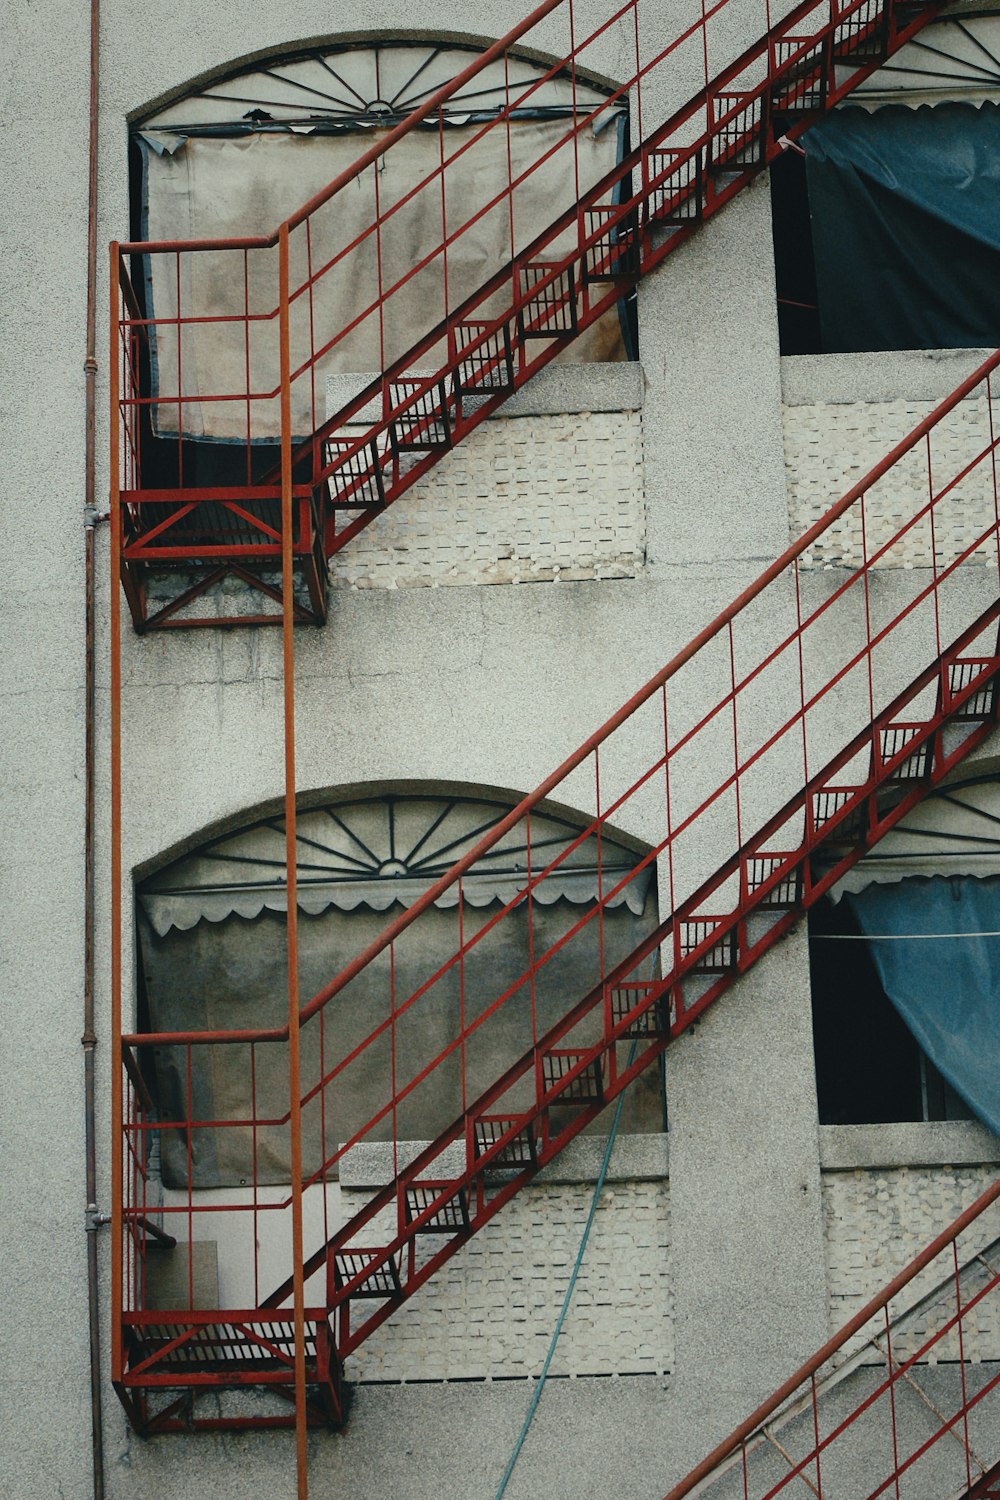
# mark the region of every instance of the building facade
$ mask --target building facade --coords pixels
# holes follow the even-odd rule
[[[446,802],[477,829],[476,807],[507,808],[536,786],[988,356],[984,346],[783,353],[771,183],[763,174],[637,287],[633,347],[599,348],[591,362],[551,364],[332,560],[327,624],[295,633],[297,785],[304,817],[365,802],[367,818],[404,805],[429,828]],[[111,698],[109,668],[107,242],[133,237],[144,166],[129,157],[143,128],[238,66],[272,81],[282,58],[412,44],[484,48],[521,20],[521,0],[492,0],[474,17],[428,17],[406,0],[363,0],[349,10],[297,0],[272,13],[233,0],[209,9],[181,4],[155,20],[128,0],[101,4],[97,181],[97,520],[85,513],[88,199],[89,21],[84,7],[6,8],[4,494],[15,521],[3,592],[4,806],[3,1360],[0,1492],[16,1500],[93,1494],[87,1259],[96,1238],[100,1271],[104,1490],[117,1499],[295,1493],[295,1437],[285,1430],[136,1436],[109,1383],[111,1132]],[[820,1121],[807,924],[803,921],[666,1053],[662,1072],[628,1105],[552,1375],[508,1490],[510,1496],[662,1494],[997,1176],[997,1137],[965,1110],[920,1102],[897,1119]],[[138,1028],[151,998],[219,992],[220,973],[259,1026],[280,961],[281,901],[180,913],[219,841],[257,858],[248,830],[280,822],[284,782],[281,631],[257,627],[134,632],[126,614],[120,634],[125,1031]],[[599,1168],[607,1112],[357,1353],[346,1425],[309,1433],[309,1491],[316,1497],[491,1495],[501,1480],[556,1320]],[[88,1213],[83,1050],[87,851],[86,528],[92,526],[96,561],[93,842],[97,1218]],[[317,985],[376,935],[395,910],[371,894],[301,906],[300,933]],[[386,1180],[376,1141],[345,1160],[327,1202],[344,1214]],[[924,101],[994,106],[999,78],[964,78],[907,86]],[[761,34],[761,6],[730,0],[717,66]],[[816,591],[856,565],[849,535],[809,560]],[[244,1274],[222,1237],[204,1230],[215,1293]],[[332,411],[371,374],[367,365],[332,375],[320,398]],[[886,591],[914,588],[934,560],[918,550],[884,581]],[[616,824],[627,862],[655,843],[639,817]],[[607,37],[601,87],[627,74],[622,34]],[[639,926],[670,898],[661,861],[647,907],[617,915]],[[531,40],[538,54],[564,55],[564,15]],[[986,738],[962,774],[989,781],[999,752]],[[680,68],[662,94],[665,112],[693,87]],[[424,1110],[400,1135],[427,1140],[439,1124]],[[897,650],[900,690],[924,663]],[[991,1242],[997,1225],[984,1218],[963,1251]],[[993,46],[999,22],[975,13],[980,42]],[[597,2],[578,6],[581,29],[603,19]],[[572,829],[588,809],[557,798]],[[217,1180],[239,1197],[239,1162]],[[951,439],[962,462],[964,406]],[[172,1202],[168,1167],[154,1209]],[[876,74],[868,110],[886,102]],[[653,6],[641,25],[667,30]],[[268,1189],[288,1179],[278,1158]],[[341,153],[367,143],[345,133]]]

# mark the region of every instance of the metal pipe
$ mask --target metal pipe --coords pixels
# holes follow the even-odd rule
[[[109,748],[110,795],[110,1003],[111,1007],[112,1219],[111,1311],[112,1319],[112,1379],[120,1384],[123,1372],[122,1343],[122,1320],[124,1284],[122,1260],[123,1236],[123,1176],[121,1144],[123,1127],[122,1073],[121,876],[121,669],[120,646],[121,620],[121,521],[119,444],[113,437],[109,451],[110,527],[109,586],[110,743]],[[110,338],[109,383],[110,432],[116,435],[120,414],[119,345],[117,335],[120,254],[117,242],[111,244],[109,259],[109,332]]]
[[[105,1500],[99,1290],[98,1229],[103,1217],[97,1214],[96,1113],[96,1038],[94,1008],[94,913],[95,703],[95,627],[94,536],[96,521],[96,320],[100,0],[91,0],[90,17],[89,135],[88,148],[88,213],[85,382],[85,795],[84,969],[83,1022],[86,1181],[85,1185],[90,1387],[92,1442],[92,1483],[94,1500]]]
[[[301,1079],[297,907],[297,841],[296,814],[294,614],[292,439],[290,393],[289,269],[289,231],[282,226],[279,241],[281,405],[282,585],[284,784],[286,889],[288,894],[286,931],[289,1064],[289,1099],[294,1310],[294,1393],[297,1488],[298,1500],[308,1500],[308,1466],[306,1416],[304,1277],[304,1250],[302,1204]]]

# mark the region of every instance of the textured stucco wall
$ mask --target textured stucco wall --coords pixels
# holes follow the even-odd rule
[[[942,351],[935,357],[919,353],[794,358],[783,360],[784,438],[791,534],[800,535],[930,413],[988,351]],[[934,543],[940,566],[964,550],[996,522],[993,465],[982,457],[990,442],[990,415],[981,386],[974,393],[934,426],[931,443],[932,476],[939,491],[968,469],[968,475],[952,487],[935,512]],[[921,443],[868,490],[865,502],[867,553],[869,557],[928,502],[927,451]],[[808,567],[859,566],[865,554],[857,506],[813,545],[803,559]],[[929,568],[932,550],[929,520],[921,519],[875,563],[877,568]],[[974,561],[996,564],[996,545],[985,544],[974,555]],[[994,431],[998,408],[994,392]]]
[[[824,1172],[822,1190],[828,1271],[829,1328],[832,1335],[955,1218],[997,1179],[997,1160],[983,1163],[870,1167]],[[1000,1359],[1000,1338],[995,1301],[991,1296],[965,1331],[969,1349],[967,1357],[976,1361]],[[1000,1211],[994,1204],[959,1241],[959,1264],[963,1264],[1000,1239]],[[949,1266],[939,1259],[917,1276],[894,1306],[896,1313],[923,1297],[948,1276]]]
[[[0,218],[0,418],[3,451],[0,496],[9,538],[0,591],[0,904],[0,1000],[3,1035],[0,1069],[0,1494],[13,1500],[62,1494],[69,1500],[88,1494],[89,1466],[82,1064],[83,984],[84,385],[87,198],[87,7],[59,4],[4,6],[0,63],[0,171],[6,207]]]
[[[458,1380],[524,1378],[540,1370],[555,1325],[593,1195],[592,1184],[530,1186],[482,1230],[398,1315],[369,1338],[347,1365],[348,1378],[360,1381],[441,1379]],[[669,1202],[666,1183],[625,1181],[602,1192],[571,1307],[550,1369],[555,1376],[665,1376],[673,1367]],[[345,1214],[361,1206],[363,1194],[341,1192]]]
[[[4,1366],[26,1377],[0,1383],[0,1494],[13,1500],[81,1500],[90,1493],[84,1258],[81,1056],[83,761],[82,467],[86,193],[86,25],[79,6],[53,0],[7,17],[2,147],[18,213],[4,217],[4,268],[13,292],[3,375],[5,513],[13,525],[3,591],[4,809],[4,1076],[0,1097]],[[376,779],[433,778],[530,788],[782,549],[788,537],[767,189],[759,184],[641,290],[646,565],[634,577],[523,588],[336,589],[328,629],[301,634],[297,648],[299,781],[308,790]],[[548,1391],[508,1498],[659,1493],[824,1333],[827,1311],[805,967],[801,938],[786,945],[671,1060],[670,1268],[677,1344],[671,1388],[658,1376],[558,1380]],[[137,637],[124,633],[125,873],[281,792],[280,641],[268,632]],[[209,8],[182,0],[156,25],[130,0],[104,0],[99,244],[127,233],[126,117],[154,97],[245,52],[366,28],[403,36],[425,21],[410,0],[371,0],[349,7],[294,0],[278,10],[228,0]],[[470,1497],[493,1489],[528,1402],[523,1380],[363,1387],[345,1433],[310,1438],[314,1496]],[[136,1440],[106,1388],[108,1491],[113,1500],[294,1493],[292,1442],[284,1435]],[[100,535],[98,841],[101,1202],[106,1205],[109,1146],[107,859],[107,538]],[[664,1240],[663,1183],[638,1187],[634,1207],[649,1208],[650,1243],[614,1245],[614,1216],[631,1208],[628,1185],[613,1184],[599,1275],[624,1251],[620,1300],[651,1275],[660,1299],[668,1290],[654,1263]],[[477,35],[497,35],[522,14],[522,0],[484,0],[471,26]],[[637,1311],[601,1368],[625,1370],[641,1324],[664,1316],[659,1303]],[[741,47],[760,7],[733,4],[715,65]],[[609,33],[604,64],[611,75],[629,53],[630,37]],[[545,415],[602,409],[560,400],[555,384]],[[106,399],[104,318],[99,327],[99,413]],[[676,77],[664,100],[684,97],[699,78]],[[662,7],[644,6],[643,26],[665,28]],[[97,493],[107,490],[103,420]],[[571,1198],[576,1211],[583,1187],[537,1189]],[[581,28],[600,8],[586,0],[576,10]],[[102,268],[97,308],[107,306]]]

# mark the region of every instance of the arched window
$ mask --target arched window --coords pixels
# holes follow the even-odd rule
[[[293,285],[310,283],[308,310],[301,298],[295,309],[329,340],[354,323],[318,363],[312,402],[302,381],[293,390],[292,421],[298,436],[313,430],[314,404],[326,400],[323,382],[336,375],[377,372],[402,355],[576,200],[576,175],[581,190],[595,183],[619,161],[627,145],[628,116],[619,100],[597,116],[574,150],[565,141],[574,115],[598,109],[610,90],[569,75],[546,76],[544,64],[510,56],[493,63],[450,98],[449,104],[362,173],[310,222],[309,245],[294,243]],[[451,43],[386,41],[303,51],[226,73],[146,112],[132,124],[134,236],[153,241],[228,239],[269,233],[349,167],[365,149],[474,61],[480,49]],[[273,273],[259,251],[249,253],[245,281],[225,255],[187,258],[177,286],[177,267],[169,257],[147,256],[143,289],[148,317],[162,320],[203,307],[213,321],[186,333],[182,350],[165,322],[151,327],[152,392],[182,390],[187,404],[181,416],[176,402],[152,406],[155,438],[176,440],[180,421],[187,441],[236,444],[246,438],[246,402],[218,399],[219,392],[244,390],[248,362],[254,387],[267,387],[277,343],[264,326],[246,328],[243,316],[273,305]],[[564,353],[573,362],[623,359],[633,344],[624,310],[605,314]],[[426,267],[387,298],[383,315],[365,311],[428,257]],[[507,197],[507,185],[546,155],[548,159]],[[213,400],[199,398],[199,374],[210,369]],[[412,191],[447,158],[447,169],[433,179],[433,190]],[[376,217],[392,213],[379,235],[360,239]],[[482,131],[507,108],[510,128]],[[446,266],[440,249],[443,224],[451,237]],[[354,244],[341,269],[322,270]],[[478,211],[475,232],[453,233]],[[255,441],[261,441],[263,411],[255,410]]]
[[[578,919],[598,899],[597,839],[579,837],[584,820],[561,808],[541,807],[531,818],[534,860],[578,843],[532,904],[531,933],[541,952],[562,944],[529,985],[516,986],[530,959],[528,904],[490,933],[490,917],[524,885],[528,856],[521,825],[498,842],[463,879],[461,911],[455,886],[417,924],[326,1007],[322,1023],[302,1028],[303,1077],[318,1079],[389,1018],[395,998],[410,995],[452,955],[460,923],[464,940],[485,933],[457,967],[369,1047],[319,1105],[304,1110],[304,1168],[308,1178],[372,1115],[374,1104],[422,1070],[505,985],[515,988],[511,1000],[404,1101],[367,1139],[430,1139],[531,1046],[533,1026],[540,1035],[592,987],[598,973],[635,949],[658,922],[653,865],[636,870],[646,850],[605,828],[600,851],[602,878],[621,885],[599,924]],[[144,1025],[159,1033],[279,1028],[287,1014],[283,818],[267,816],[212,840],[144,879],[137,889]],[[486,788],[405,786],[372,788],[322,800],[298,815],[299,961],[303,1004],[381,932],[395,912],[410,905],[514,805],[516,798]],[[238,1186],[288,1181],[288,1134],[283,1125],[240,1128],[240,1119],[286,1116],[288,1096],[287,1048],[257,1047],[250,1079],[245,1048],[158,1046],[149,1083],[162,1120],[230,1121],[226,1127],[162,1130],[161,1167],[167,1188]],[[662,1106],[657,1078],[648,1070],[629,1092],[624,1127],[635,1132],[662,1129]]]

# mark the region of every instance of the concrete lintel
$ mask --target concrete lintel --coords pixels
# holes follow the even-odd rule
[[[612,1182],[665,1180],[668,1176],[669,1158],[667,1135],[659,1134],[634,1135],[619,1135],[614,1149],[606,1180]],[[599,1171],[606,1142],[602,1136],[584,1136],[570,1143],[555,1161],[537,1175],[536,1183],[547,1186],[595,1182]],[[385,1185],[393,1176],[393,1151],[391,1143],[362,1143],[351,1149],[341,1161],[340,1182],[342,1190],[372,1190]],[[437,1178],[459,1173],[464,1165],[464,1147],[459,1143],[443,1152],[428,1175]],[[399,1142],[398,1160],[401,1167],[413,1160],[429,1143],[420,1141]]]
[[[994,351],[990,349],[954,349],[885,351],[784,357],[780,360],[782,396],[784,405],[845,404],[886,402],[903,400],[936,402],[945,398],[956,386]]]
[[[942,1121],[938,1122],[907,1122],[890,1124],[821,1126],[820,1131],[820,1164],[823,1171],[847,1171],[861,1169],[967,1165],[1000,1162],[1000,1140],[984,1126],[975,1121]]]
[[[644,380],[641,364],[633,362],[610,362],[604,363],[551,365],[538,372],[526,386],[512,395],[492,420],[527,416],[640,410],[643,404]],[[333,414],[362,391],[376,377],[370,373],[332,375],[327,381],[327,412]],[[375,403],[368,403],[358,415],[358,420],[375,421],[382,414]]]

